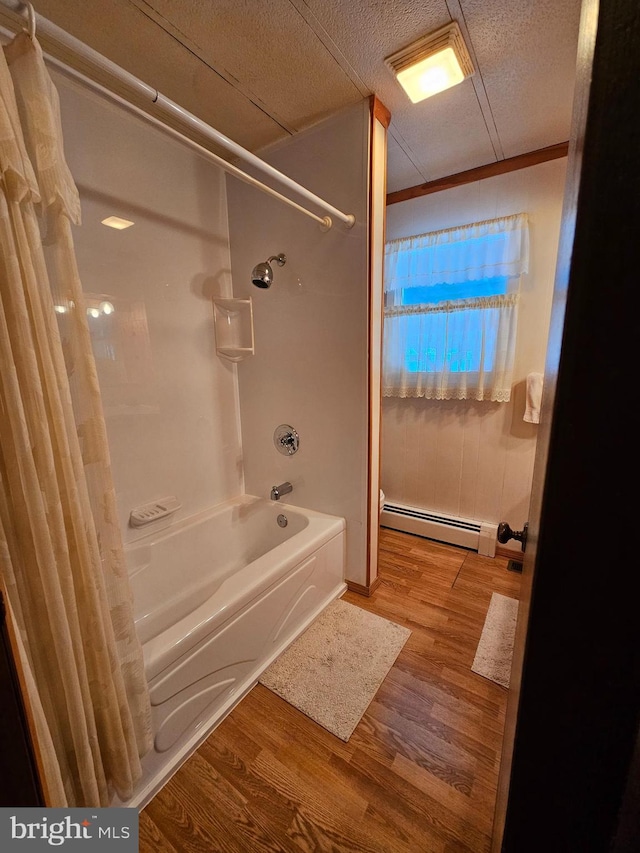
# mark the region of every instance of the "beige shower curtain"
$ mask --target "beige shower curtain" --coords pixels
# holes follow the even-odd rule
[[[132,602],[117,519],[106,434],[82,291],[73,250],[71,223],[79,223],[79,195],[64,160],[57,93],[46,70],[38,43],[22,33],[0,53],[0,526],[0,570],[18,632],[46,779],[50,806],[108,806],[114,791],[122,800],[130,797],[141,774],[140,758],[151,746],[150,708],[141,650],[134,628]],[[53,304],[65,307],[67,338],[61,340]],[[50,256],[51,282],[46,267],[41,230]]]

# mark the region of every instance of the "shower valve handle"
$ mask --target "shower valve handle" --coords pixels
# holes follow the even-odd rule
[[[280,439],[281,444],[290,450],[295,451],[296,445],[296,438],[292,433],[288,433]]]
[[[298,433],[292,426],[285,424],[281,424],[276,429],[273,436],[274,445],[279,452],[285,455],[291,456],[298,451],[300,441]]]

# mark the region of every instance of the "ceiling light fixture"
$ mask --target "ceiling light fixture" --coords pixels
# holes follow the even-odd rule
[[[444,27],[421,38],[386,58],[385,63],[393,72],[413,103],[420,101],[457,84],[473,74],[475,70],[458,24],[452,22]]]
[[[109,227],[119,230],[123,230],[135,224],[133,221],[128,220],[115,216],[109,216],[101,221],[101,223]]]

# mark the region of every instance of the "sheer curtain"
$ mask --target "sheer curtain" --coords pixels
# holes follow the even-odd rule
[[[134,627],[132,599],[119,532],[105,428],[82,291],[75,260],[70,223],[79,223],[79,196],[64,160],[57,93],[46,70],[38,43],[22,33],[0,53],[0,497],[0,570],[18,632],[48,794],[47,806],[108,806],[114,792],[128,800],[141,773],[140,758],[152,744],[150,707],[141,648]],[[52,248],[59,300],[64,298],[72,331],[65,349],[60,338],[41,237],[41,225]]]
[[[510,397],[517,329],[517,311],[520,276],[528,270],[528,225],[526,213],[387,242],[385,256],[385,305],[383,347],[383,396],[509,401]],[[416,305],[415,293],[420,293],[421,301]]]

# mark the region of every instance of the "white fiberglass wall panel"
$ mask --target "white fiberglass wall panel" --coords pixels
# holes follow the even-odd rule
[[[80,273],[89,309],[89,318],[107,424],[120,521],[127,542],[140,537],[152,528],[129,528],[129,511],[136,506],[174,494],[183,505],[177,517],[189,515],[242,493],[243,487],[236,367],[216,357],[211,295],[230,295],[230,267],[225,183],[223,173],[198,155],[131,114],[57,74],[54,79],[60,93],[66,154],[81,196],[83,224],[73,230]],[[135,223],[122,231],[110,228],[100,222],[112,215]],[[168,522],[155,521],[156,529]]]

